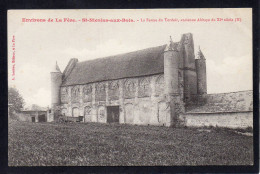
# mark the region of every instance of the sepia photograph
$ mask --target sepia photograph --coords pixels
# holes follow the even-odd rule
[[[213,166],[254,166],[253,135],[253,101],[252,8],[200,8],[196,9],[127,9],[63,10],[8,10],[8,156],[8,166],[14,167],[21,166]]]

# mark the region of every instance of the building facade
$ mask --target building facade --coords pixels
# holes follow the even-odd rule
[[[74,58],[70,60],[63,73],[60,70],[57,64],[51,73],[52,111],[55,120],[60,115],[70,116],[74,117],[83,116],[85,122],[94,122],[109,123],[114,122],[131,124],[152,125],[159,125],[170,126],[178,123],[178,118],[181,113],[185,112],[185,105],[196,95],[202,96],[207,94],[206,67],[206,60],[200,49],[196,60],[195,58],[193,37],[191,33],[183,34],[179,42],[173,42],[171,39],[169,44],[114,56],[81,62]]]

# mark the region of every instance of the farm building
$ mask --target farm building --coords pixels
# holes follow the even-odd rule
[[[47,121],[48,115],[48,111],[42,110],[23,110],[19,113],[16,113],[16,116],[17,114],[19,120],[21,121],[34,122],[47,122],[48,120]]]
[[[179,124],[180,120],[186,124],[191,124],[189,121],[195,118],[197,122],[200,119],[208,120],[210,114],[214,114],[218,113],[213,124],[223,124],[223,118],[227,118],[226,113],[236,113],[234,117],[240,122],[236,125],[240,126],[241,119],[248,118],[249,120],[247,124],[251,125],[252,119],[252,91],[246,91],[229,94],[207,94],[206,60],[200,48],[195,60],[193,36],[191,33],[183,34],[179,42],[173,42],[170,38],[170,43],[163,45],[123,54],[102,58],[80,62],[75,58],[71,59],[62,74],[57,64],[57,62],[51,74],[52,112],[54,120],[63,115],[73,117],[83,116],[83,122],[94,122],[109,123],[114,122],[131,124],[154,125],[160,125],[169,126]],[[208,115],[197,118],[189,115],[208,112]]]

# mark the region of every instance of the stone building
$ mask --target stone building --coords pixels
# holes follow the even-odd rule
[[[200,50],[198,59],[195,59],[193,37],[189,32],[188,34],[183,34],[179,42],[174,42],[171,40],[169,44],[114,56],[81,62],[74,58],[70,60],[63,73],[60,70],[57,64],[51,74],[52,100],[52,106],[55,117],[60,114],[73,117],[84,116],[84,122],[114,122],[136,124],[164,125],[169,126],[174,124],[179,114],[184,111],[185,103],[190,100],[191,95],[198,94],[207,94],[206,73],[206,67],[205,58]]]
[[[170,126],[179,124],[180,115],[184,113],[187,106],[198,98],[205,98],[207,94],[206,67],[206,61],[204,56],[199,48],[197,60],[195,58],[193,37],[191,33],[183,34],[179,42],[173,42],[171,39],[169,44],[145,49],[133,52],[88,61],[80,62],[75,58],[71,59],[62,74],[57,64],[51,73],[52,112],[55,120],[60,115],[70,116],[74,117],[83,116],[83,122],[99,122],[104,123],[111,122],[115,122],[131,124],[158,125]]]
[[[19,113],[17,113],[18,117],[20,121],[37,122],[47,122],[48,120],[47,121],[48,115],[48,111],[44,110],[23,110]]]

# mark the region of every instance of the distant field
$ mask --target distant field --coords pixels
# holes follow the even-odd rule
[[[173,128],[149,126],[119,125],[114,125],[94,123],[69,123],[65,124],[51,123],[34,123],[13,121],[9,123],[8,152],[8,160],[9,166],[76,166],[81,165],[85,166],[102,165],[111,165],[109,166],[126,165],[248,165],[253,164],[253,138],[228,131],[220,129],[213,129],[209,132],[202,129],[190,128]]]

